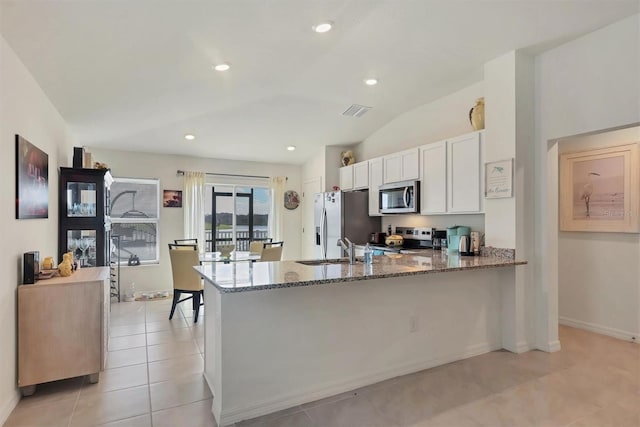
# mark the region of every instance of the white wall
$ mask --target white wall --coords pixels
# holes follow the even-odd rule
[[[199,171],[217,173],[241,174],[265,176],[288,176],[286,188],[301,192],[300,167],[295,165],[273,164],[267,163],[201,158],[182,156],[120,151],[88,148],[96,161],[108,163],[114,177],[145,178],[159,178],[161,189],[183,189],[183,178],[176,174],[176,170]],[[134,282],[136,291],[149,290],[168,290],[172,288],[170,264],[167,244],[172,243],[174,239],[183,238],[183,209],[171,208],[160,208],[160,264],[144,265],[133,267],[123,266],[121,270],[121,290],[126,288],[129,283]],[[296,210],[284,210],[284,240],[283,259],[295,259],[300,257],[301,214],[302,209],[300,205]],[[216,182],[216,177],[207,177],[208,182]],[[284,195],[275,195],[282,200]]]
[[[325,147],[321,147],[317,152],[308,159],[301,167],[301,174],[303,183],[319,178],[321,181],[321,186],[324,190],[325,186]]]
[[[415,108],[398,116],[368,137],[361,143],[355,146],[354,153],[357,161],[366,160],[433,142],[468,133],[473,131],[468,118],[469,111],[475,104],[477,98],[484,96],[484,82],[479,82],[427,104]]]
[[[537,304],[537,339],[540,349],[546,346],[557,347],[558,279],[560,270],[558,244],[558,147],[556,142],[558,138],[622,126],[640,122],[640,15],[635,15],[591,33],[542,54],[535,58],[536,102],[535,139],[536,155],[536,188],[535,192],[536,208],[536,235],[540,237],[536,243],[536,259],[541,260],[536,264]],[[615,246],[622,251],[625,243],[612,243],[607,245],[608,250]],[[629,270],[637,270],[640,259],[636,258],[635,263],[627,266]],[[585,261],[584,268],[595,270],[596,266],[589,266]],[[580,254],[575,254],[575,262],[580,261]]]
[[[587,328],[628,339],[639,334],[638,321],[640,314],[640,268],[632,268],[640,263],[640,234],[611,233],[560,232],[558,241],[559,257],[559,314],[561,323]],[[640,126],[588,136],[566,138],[559,141],[559,153],[586,150],[640,142]]]
[[[25,67],[0,35],[0,138],[3,154],[0,158],[0,168],[3,172],[3,178],[0,182],[3,203],[0,209],[0,222],[2,229],[0,268],[3,272],[0,287],[0,425],[4,422],[18,400],[16,381],[16,328],[16,304],[17,286],[22,280],[22,252],[38,250],[42,256],[57,256],[58,204],[57,200],[58,166],[69,166],[72,153],[73,139],[65,122]],[[16,220],[14,200],[15,194],[15,134],[19,134],[49,155],[49,219]]]
[[[531,196],[534,187],[533,124],[534,117],[533,110],[534,95],[533,59],[521,52],[513,51],[485,63],[485,78],[486,101],[485,162],[514,159],[513,197],[497,199],[484,199],[486,246],[515,249],[517,259],[533,260],[533,200]],[[503,313],[503,321],[511,328],[503,337],[503,347],[515,352],[527,351],[534,335],[532,324],[535,310],[532,286],[533,276],[533,265],[527,265],[517,269],[513,283],[507,283],[502,290],[503,306],[509,310]]]

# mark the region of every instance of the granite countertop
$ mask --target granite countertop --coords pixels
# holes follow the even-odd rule
[[[423,254],[415,255],[392,254],[374,257],[374,264],[366,267],[361,261],[351,266],[348,262],[319,265],[305,265],[295,261],[263,262],[208,263],[194,267],[205,280],[223,293],[239,292],[325,284],[435,273],[505,267],[525,264],[528,262],[492,256],[475,256],[443,255],[430,249]]]

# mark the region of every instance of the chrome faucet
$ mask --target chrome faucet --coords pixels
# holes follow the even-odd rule
[[[344,240],[339,238],[338,243],[342,248],[344,252],[346,252],[349,258],[349,264],[355,264],[356,260],[355,255],[355,246],[349,239],[345,237]],[[347,242],[345,245],[345,241]]]

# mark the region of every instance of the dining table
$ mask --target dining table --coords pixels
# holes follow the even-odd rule
[[[199,259],[200,263],[211,262],[221,262],[225,263],[238,262],[255,262],[260,260],[261,256],[259,253],[257,253],[246,251],[234,251],[227,257],[223,257],[220,252],[207,252],[200,254]]]

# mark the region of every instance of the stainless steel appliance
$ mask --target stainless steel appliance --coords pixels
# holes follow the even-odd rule
[[[436,239],[438,240],[446,238],[446,231],[427,227],[395,227],[395,235],[402,236],[403,240],[402,246],[374,245],[372,247],[377,250],[388,252],[405,253],[409,253],[413,249],[432,249]]]
[[[473,255],[473,251],[471,245],[471,240],[469,235],[462,235],[457,237],[459,237],[459,244],[458,248],[459,254],[464,256],[469,255]]]
[[[368,192],[337,192],[316,193],[314,197],[314,221],[315,235],[316,257],[322,259],[342,257],[342,250],[339,245],[338,240],[347,238],[355,244],[364,244],[369,241],[371,233],[381,230],[381,218],[368,216]]]
[[[396,234],[403,236],[404,240],[403,249],[427,249],[432,248],[432,240],[436,231],[436,229],[424,227],[396,227]]]
[[[395,213],[415,213],[419,212],[419,181],[405,181],[401,182],[383,185],[379,187],[379,212],[384,214]]]

